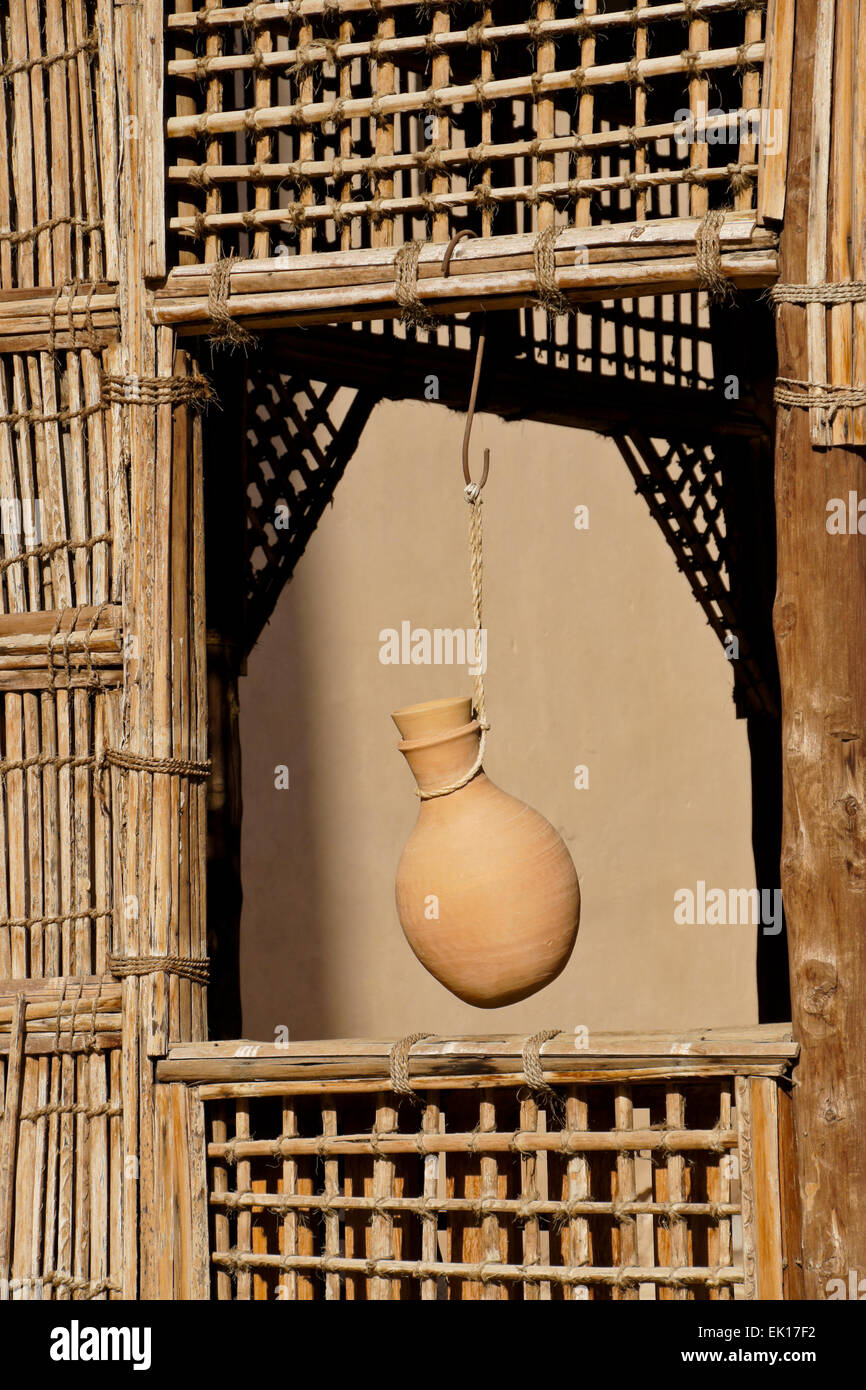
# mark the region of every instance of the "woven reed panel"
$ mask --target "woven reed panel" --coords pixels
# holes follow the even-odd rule
[[[243,6],[167,6],[166,124],[170,226],[188,259],[214,261],[230,252],[246,258],[399,244],[418,237],[443,242],[466,227],[484,236],[534,232],[545,228],[704,215],[709,207],[754,208],[764,39],[763,0],[693,0],[671,3],[586,0],[577,11],[570,0],[448,0],[419,7],[414,0],[289,0]]]
[[[725,1300],[754,1296],[754,1206],[748,1082],[723,1076],[650,1083],[604,1082],[561,1086],[537,1098],[513,1084],[421,1091],[416,1101],[390,1092],[329,1090],[324,1094],[259,1095],[249,1083],[236,1097],[205,1099],[214,1297],[222,1299],[526,1300]]]
[[[121,1288],[121,1220],[125,1162],[121,1102],[120,987],[80,978],[47,982],[44,987],[15,982],[15,989],[0,985],[0,1300],[101,1299],[119,1296]]]
[[[83,347],[75,351],[2,354],[0,370],[0,705],[0,977],[32,978],[103,971],[109,947],[118,828],[110,813],[118,773],[98,770],[98,750],[120,737],[120,688],[123,661],[120,627],[120,577],[114,566],[129,524],[125,475],[112,469],[107,388],[101,374],[101,355]]]
[[[109,10],[106,0],[4,0],[0,4],[0,283],[1,289],[102,281],[107,275],[103,218],[103,101],[112,102],[103,89],[96,21]],[[104,79],[111,84],[110,59]]]

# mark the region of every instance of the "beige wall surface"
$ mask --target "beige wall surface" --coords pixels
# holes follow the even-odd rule
[[[241,689],[244,808],[243,854],[242,989],[245,1036],[271,1040],[282,1025],[293,1040],[318,1037],[510,1032],[544,1028],[667,1029],[752,1022],[756,1017],[754,926],[681,926],[674,923],[674,891],[684,887],[753,888],[746,727],[734,717],[731,670],[613,443],[580,431],[478,416],[472,445],[477,473],[485,443],[492,451],[491,476],[484,495],[485,623],[489,631],[487,697],[491,726],[485,770],[501,787],[539,809],[561,832],[578,868],[582,900],[581,927],[573,957],[563,974],[539,995],[501,1010],[478,1010],[457,1000],[422,969],[403,938],[394,906],[394,871],[419,807],[389,713],[407,703],[471,691],[471,676],[456,667],[381,664],[379,633],[409,620],[415,628],[467,627],[471,619],[460,453],[463,418],[434,405],[383,403],[375,410],[354,458],[251,658]],[[589,530],[574,529],[575,507],[589,507]],[[574,768],[589,769],[589,789],[574,789]],[[279,764],[289,768],[289,790],[274,787]]]

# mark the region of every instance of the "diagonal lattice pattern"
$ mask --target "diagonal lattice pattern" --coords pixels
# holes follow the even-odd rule
[[[282,589],[291,576],[352,455],[376,400],[368,392],[344,390],[337,384],[321,384],[259,366],[246,379],[243,412],[244,469],[246,504],[246,596],[245,647],[250,651],[271,614]]]

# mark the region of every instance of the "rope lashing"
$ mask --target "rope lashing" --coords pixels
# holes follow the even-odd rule
[[[399,1095],[417,1098],[409,1078],[409,1059],[412,1046],[417,1042],[436,1035],[426,1032],[417,1032],[408,1035],[394,1044],[389,1051],[389,1068],[391,1089]]]
[[[866,281],[845,281],[836,283],[828,282],[813,284],[778,283],[770,288],[768,296],[772,302],[802,305],[813,303],[833,304],[866,302]]]
[[[857,387],[814,382],[781,377],[776,380],[774,392],[774,403],[791,409],[827,408],[833,417],[842,408],[861,408],[866,406],[866,389]]]
[[[246,347],[255,342],[255,338],[231,316],[228,307],[232,269],[239,257],[229,256],[216,261],[212,271],[208,295],[208,312],[213,324],[208,340],[213,344],[233,347],[240,346]]]
[[[107,765],[130,771],[142,771],[175,776],[184,776],[196,779],[209,778],[211,771],[211,761],[200,762],[178,758],[159,758],[146,756],[105,747],[100,755],[97,767],[99,775]]]
[[[474,712],[480,731],[478,752],[472,767],[458,779],[440,788],[427,790],[417,789],[417,794],[422,801],[447,795],[467,785],[481,770],[486,750],[486,737],[490,726],[487,720],[483,664],[481,659],[483,620],[482,604],[483,590],[483,551],[482,540],[481,493],[489,473],[489,450],[485,450],[482,475],[479,483],[472,481],[469,465],[468,450],[476,403],[486,336],[483,331],[479,335],[462,453],[463,473],[465,483],[464,495],[469,506],[469,538],[470,572],[475,642],[475,665],[473,702]]]
[[[564,1118],[564,1106],[561,1098],[545,1079],[541,1060],[540,1049],[543,1044],[557,1036],[561,1030],[555,1028],[542,1030],[527,1038],[522,1047],[522,1059],[524,1075],[527,1085],[535,1098],[552,1113],[560,1123]]]
[[[106,964],[108,972],[118,978],[147,976],[159,973],[171,974],[207,986],[209,975],[209,962],[207,958],[193,958],[170,954],[161,956],[130,956],[108,955]]]
[[[437,322],[419,296],[417,286],[420,253],[424,244],[421,240],[413,240],[399,247],[394,259],[395,277],[395,295],[401,310],[400,320],[403,325],[417,328],[432,329],[437,326]]]
[[[551,225],[540,232],[534,244],[533,253],[536,279],[538,286],[538,293],[534,302],[551,317],[563,314],[572,314],[575,310],[559,287],[556,278],[555,251],[555,242],[560,229]]]
[[[725,209],[714,209],[707,212],[696,231],[695,238],[697,273],[701,286],[707,293],[711,301],[724,302],[733,298],[733,288],[730,282],[725,276],[722,269],[720,233],[725,220]]]

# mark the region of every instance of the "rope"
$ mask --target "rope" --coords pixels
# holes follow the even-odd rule
[[[208,336],[211,343],[230,347],[251,345],[255,340],[254,336],[233,319],[228,309],[228,302],[232,268],[239,258],[231,255],[217,261],[213,267],[208,294],[208,313],[213,323],[213,328]]]
[[[409,1057],[412,1045],[425,1038],[436,1036],[426,1032],[417,1032],[408,1035],[394,1044],[389,1051],[389,1067],[391,1087],[397,1094],[417,1098],[416,1094],[409,1080]]]
[[[108,955],[106,965],[108,972],[118,978],[147,976],[159,973],[172,974],[204,985],[208,984],[209,970],[209,962],[207,958],[193,958],[176,955],[152,956],[126,956]]]
[[[534,302],[551,316],[573,313],[574,309],[557,285],[555,269],[555,243],[559,228],[552,226],[541,231],[536,239],[533,250],[536,280],[538,284],[538,295]]]
[[[202,410],[215,394],[209,381],[204,377],[173,376],[152,378],[133,375],[126,376],[102,375],[102,401],[106,404],[144,405],[148,406],[177,405],[187,405],[194,409]]]
[[[839,283],[799,284],[775,284],[767,293],[773,303],[787,303],[804,305],[811,303],[845,303],[866,302],[866,281],[848,281]]]
[[[483,566],[481,499],[480,486],[471,482],[463,491],[470,508],[469,526],[470,576],[471,580],[476,662],[477,669],[474,678],[474,690],[473,701],[475,718],[481,731],[477,756],[471,768],[458,779],[440,788],[429,790],[417,789],[417,794],[422,801],[447,795],[464,787],[481,771],[486,749],[486,737],[490,726],[487,718],[483,671],[481,669],[482,600]]]
[[[208,778],[211,772],[211,761],[199,762],[177,758],[159,758],[141,755],[105,747],[102,751],[97,765],[100,776],[106,765],[133,771],[143,771],[176,776],[188,776],[192,778]]]
[[[524,1075],[527,1085],[535,1097],[543,1103],[560,1123],[564,1122],[565,1114],[562,1099],[550,1085],[546,1082],[542,1065],[540,1051],[542,1044],[557,1036],[561,1030],[555,1028],[542,1030],[527,1038],[522,1047],[522,1059]]]
[[[866,389],[842,385],[819,383],[787,378],[777,378],[774,393],[774,402],[778,405],[793,409],[827,408],[833,417],[839,409],[847,407],[857,408],[866,406]]]
[[[91,549],[98,544],[111,542],[113,538],[111,533],[104,533],[84,540],[63,539],[29,548],[22,551],[17,554],[0,559],[0,573],[4,572],[11,566],[35,558],[47,558],[62,550],[74,551]]]
[[[107,907],[101,909],[93,907],[84,909],[48,915],[38,915],[16,918],[0,918],[0,928],[22,928],[27,929],[37,926],[47,926],[87,919],[94,920],[101,917],[111,917],[114,909]]]
[[[696,232],[695,241],[698,278],[702,287],[708,294],[711,301],[722,302],[733,298],[733,288],[723,273],[721,261],[720,231],[725,219],[725,209],[715,209],[707,212]]]
[[[401,308],[400,321],[406,326],[430,329],[437,327],[437,322],[419,297],[417,289],[420,252],[424,243],[419,240],[414,240],[399,247],[395,257],[395,292],[397,301]]]
[[[17,74],[31,71],[37,68],[48,68],[62,62],[67,62],[84,53],[95,54],[98,50],[98,33],[92,32],[83,40],[65,51],[49,55],[40,55],[24,60],[7,62],[0,66],[0,80],[5,80]]]
[[[58,215],[39,223],[28,229],[6,229],[0,230],[0,243],[6,243],[12,245],[19,245],[31,240],[35,240],[44,233],[55,229],[61,226],[68,226],[88,234],[102,229],[103,224],[101,220],[95,221],[89,221],[81,217],[68,215]]]

